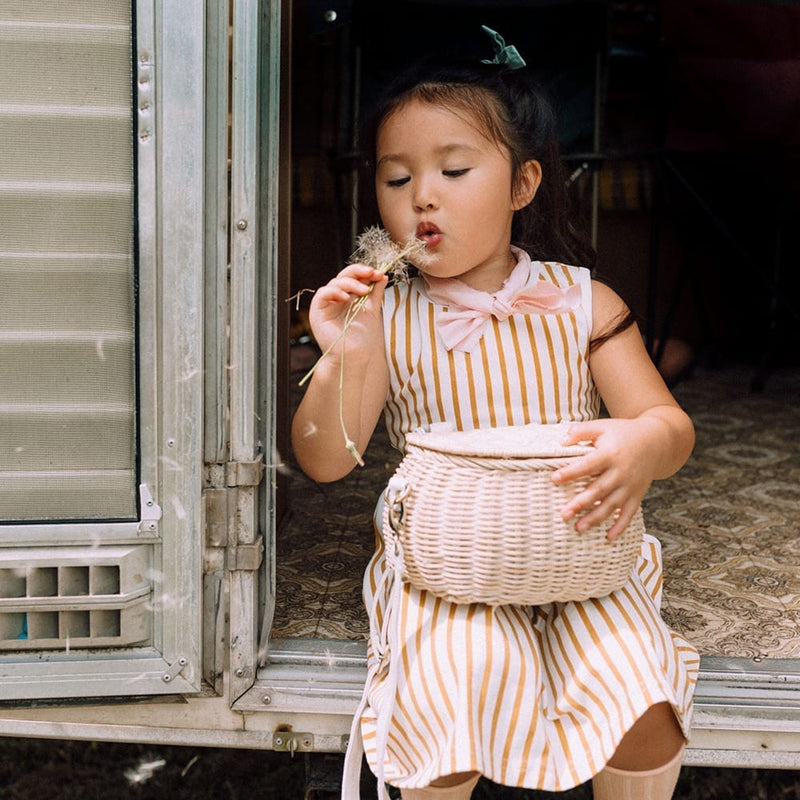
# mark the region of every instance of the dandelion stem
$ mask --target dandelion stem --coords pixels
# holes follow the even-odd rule
[[[405,277],[405,269],[409,261],[426,261],[428,256],[424,242],[411,238],[403,248],[392,242],[386,231],[377,227],[367,229],[358,239],[358,246],[351,259],[351,263],[365,263],[384,274],[391,274],[398,278]],[[312,376],[321,362],[340,342],[344,343],[348,328],[367,302],[375,285],[371,283],[366,294],[350,301],[339,336],[330,344],[298,384],[303,387]],[[364,462],[355,445],[348,434],[344,420],[344,382],[345,348],[342,344],[339,381],[339,417],[346,448],[359,466],[364,466]]]

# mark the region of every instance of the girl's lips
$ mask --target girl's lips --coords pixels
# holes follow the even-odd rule
[[[441,242],[443,235],[435,224],[424,222],[418,225],[416,233],[416,237],[425,243],[428,248],[434,248]]]

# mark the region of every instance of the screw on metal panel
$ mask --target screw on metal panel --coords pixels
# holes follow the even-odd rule
[[[267,705],[271,704],[272,700],[272,699],[270,695],[266,695],[262,697],[262,702]]]
[[[338,15],[336,11],[332,9],[324,11],[323,17],[326,22],[333,22],[337,19]]]
[[[244,669],[240,667],[236,669],[234,674],[238,677],[242,677],[244,674]]]
[[[170,682],[172,678],[171,677],[168,673],[166,673],[162,676],[162,680],[166,683]]]
[[[274,742],[275,746],[280,747],[283,745],[283,741],[282,737],[277,736],[274,738]]]
[[[175,439],[173,438],[171,438],[167,440],[167,446],[170,447],[174,447],[175,445]]]
[[[241,230],[246,230],[248,226],[248,222],[244,219],[239,219],[236,224],[238,229]]]

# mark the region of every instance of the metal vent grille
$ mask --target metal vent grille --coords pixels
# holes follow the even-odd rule
[[[0,554],[0,651],[42,649],[94,648],[148,643],[151,636],[151,585],[150,548],[145,546],[108,548],[80,548],[13,551]]]

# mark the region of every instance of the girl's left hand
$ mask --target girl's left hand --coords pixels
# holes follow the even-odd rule
[[[564,484],[582,478],[590,478],[588,486],[568,502],[561,511],[562,518],[568,520],[580,515],[575,527],[580,533],[612,517],[615,521],[607,533],[607,540],[612,541],[622,533],[630,522],[658,471],[657,458],[650,449],[652,426],[659,425],[657,420],[641,417],[634,419],[602,419],[570,425],[564,445],[572,445],[586,441],[594,443],[593,451],[554,472],[552,478],[555,483]]]

